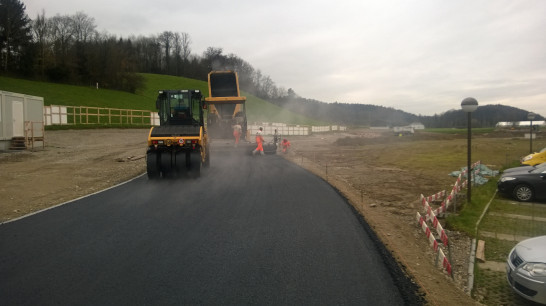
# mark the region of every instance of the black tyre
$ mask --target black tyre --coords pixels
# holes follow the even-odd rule
[[[171,152],[161,152],[160,154],[160,158],[159,162],[161,169],[160,169],[164,178],[168,177],[174,173],[173,169],[173,165],[172,156]]]
[[[192,178],[196,178],[200,177],[201,163],[202,165],[201,155],[199,151],[195,152],[189,153],[187,155],[187,159],[190,163],[187,163],[187,167],[188,175]]]
[[[176,154],[176,158],[175,167],[176,171],[179,176],[185,175],[187,171],[187,153],[185,152],[177,152]]]
[[[146,157],[147,171],[147,175],[149,179],[155,179],[159,178],[160,174],[159,159],[157,152],[151,151],[147,153]]]
[[[518,185],[514,188],[513,193],[514,198],[518,200],[518,201],[527,202],[532,200],[534,196],[534,192],[532,188],[528,185],[524,184],[520,184],[522,185]]]

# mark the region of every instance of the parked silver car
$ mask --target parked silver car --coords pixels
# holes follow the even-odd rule
[[[546,305],[546,235],[533,238],[527,239],[518,243],[511,251],[508,256],[506,269],[507,273],[507,279],[509,284],[516,293],[529,300]]]

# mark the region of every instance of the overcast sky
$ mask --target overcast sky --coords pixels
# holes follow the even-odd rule
[[[271,1],[247,0],[207,0],[191,1],[169,0],[22,0],[32,20],[44,9],[46,17],[61,15],[72,15],[80,11],[95,19],[98,30],[119,36],[141,35],[148,36],[166,31],[189,33],[192,41],[192,53],[200,56],[207,47],[222,48],[225,55],[233,53],[272,78],[278,87],[291,88],[300,96],[328,102],[361,103],[391,107],[415,114],[430,115],[460,108],[461,101],[468,96],[476,98],[480,105],[501,104],[517,107],[546,116],[546,0],[388,0],[366,1],[279,0]]]

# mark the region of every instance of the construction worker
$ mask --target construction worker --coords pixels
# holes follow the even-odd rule
[[[233,127],[233,135],[235,138],[235,147],[237,147],[239,143],[240,137],[242,133],[242,128],[240,124],[237,123],[231,127]]]
[[[282,149],[283,154],[284,153],[287,153],[287,151],[290,146],[290,143],[285,137],[281,143]]]
[[[253,155],[254,155],[258,152],[260,152],[261,155],[264,155],[263,143],[264,141],[262,134],[263,129],[264,128],[260,127],[256,134],[256,136],[257,148],[253,151]]]

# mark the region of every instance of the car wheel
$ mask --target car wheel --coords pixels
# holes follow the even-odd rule
[[[533,198],[533,191],[531,187],[527,185],[523,184],[515,187],[513,191],[513,196],[519,201],[527,202],[532,200]]]

